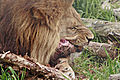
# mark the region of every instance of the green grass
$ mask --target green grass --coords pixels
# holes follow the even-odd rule
[[[119,8],[120,8],[120,0],[114,3],[112,3],[112,7],[116,9]]]
[[[9,66],[8,68],[4,70],[2,66],[1,65],[1,69],[0,67],[1,71],[0,80],[24,80],[25,76],[25,68],[23,71],[21,75],[21,78],[18,73],[17,73],[12,69],[13,68]]]
[[[81,77],[81,75],[84,75],[85,77],[85,79],[92,80],[110,80],[108,79],[111,73],[112,74],[120,73],[120,69],[119,56],[113,60],[108,57],[109,58],[99,58],[101,57],[91,55],[91,52],[90,52],[86,50],[85,50],[81,56],[79,58],[75,59],[75,65],[73,67],[74,71],[76,72],[78,76]],[[80,78],[79,78],[79,80],[83,80]]]
[[[98,19],[110,21],[115,21],[115,16],[114,18],[113,11],[111,10],[105,10],[101,9],[101,0],[75,0],[74,5],[73,3],[74,8],[78,11],[79,14],[80,12],[81,17],[86,18],[91,18],[96,19],[94,18]]]

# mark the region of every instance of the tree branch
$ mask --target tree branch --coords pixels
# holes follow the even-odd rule
[[[109,56],[109,57],[114,58],[118,55],[116,54],[120,54],[118,52],[120,51],[116,51],[118,50],[114,47],[117,45],[105,43],[94,42],[90,42],[89,45],[84,46],[84,48],[87,48],[88,50],[93,52],[93,54],[101,57],[105,57]],[[107,53],[108,53],[108,54],[107,55]]]
[[[55,78],[63,80],[68,80],[66,79],[65,78],[65,77],[69,79],[69,77],[60,71],[54,68],[49,67],[42,65],[37,62],[36,62],[29,58],[25,59],[27,58],[22,57],[12,53],[9,51],[7,52],[3,53],[5,54],[0,54],[0,63],[10,63],[16,65],[14,66],[19,66],[19,68],[24,68],[22,67],[26,68],[31,71],[38,73],[38,75],[42,75],[41,74],[47,79],[51,78]]]

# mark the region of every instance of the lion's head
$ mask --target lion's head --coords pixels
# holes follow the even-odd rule
[[[72,6],[66,10],[64,15],[62,17],[59,22],[59,26],[61,30],[60,35],[61,40],[60,41],[59,45],[54,56],[51,57],[50,62],[51,65],[54,66],[57,64],[56,60],[62,57],[67,57],[71,54],[69,53],[72,53],[76,51],[81,51],[83,47],[83,45],[87,44],[89,41],[90,40],[94,38],[94,36],[92,32],[87,28],[83,25],[80,19],[80,15],[76,12],[74,8]],[[78,47],[77,48],[73,46],[74,45],[80,46]],[[74,44],[72,45],[70,43]],[[64,55],[63,53],[64,51]]]
[[[80,19],[80,15],[77,13],[73,7],[71,7],[68,9],[67,10],[60,21],[60,25],[59,25],[61,29],[61,35],[60,33],[61,38],[63,38],[69,40],[72,44],[80,46],[82,46],[88,42],[90,41],[88,40],[92,40],[94,37],[93,33],[87,28],[83,24]]]

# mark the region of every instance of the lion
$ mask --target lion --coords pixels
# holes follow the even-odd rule
[[[93,35],[91,31],[84,26],[80,20],[80,16],[79,15],[72,6],[73,2],[73,0],[10,0],[12,1],[6,0],[1,0],[0,5],[1,5],[0,10],[1,11],[0,16],[0,52],[5,51],[10,51],[17,54],[21,54],[23,57],[26,53],[32,58],[37,59],[37,61],[41,64],[45,65],[49,63],[50,58],[54,53],[59,44],[61,38],[64,38],[70,41],[72,44],[77,45],[81,45],[81,43],[85,43],[88,42],[89,39],[93,39]],[[4,2],[4,6],[3,4]]]

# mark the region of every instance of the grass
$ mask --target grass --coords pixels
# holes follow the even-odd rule
[[[120,73],[120,68],[119,59],[115,58],[117,59],[112,60],[109,58],[105,59],[95,56],[90,55],[90,52],[89,51],[85,51],[80,57],[75,60],[75,65],[73,67],[74,71],[76,72],[79,77],[79,80],[83,80],[80,78],[82,74],[83,75],[85,76],[85,79],[92,80],[110,80],[108,79],[111,73],[112,74]]]
[[[75,0],[74,5],[73,3],[74,8],[78,11],[79,14],[80,12],[81,17],[85,18],[89,18],[98,19],[110,21],[115,21],[115,16],[114,18],[113,11],[111,10],[103,10],[101,7],[101,0]]]
[[[16,73],[13,69],[13,68],[9,66],[8,68],[4,70],[2,66],[1,67],[0,71],[1,70],[0,80],[24,80],[25,76],[25,68],[23,71],[21,75],[21,76],[20,78],[19,73]]]

